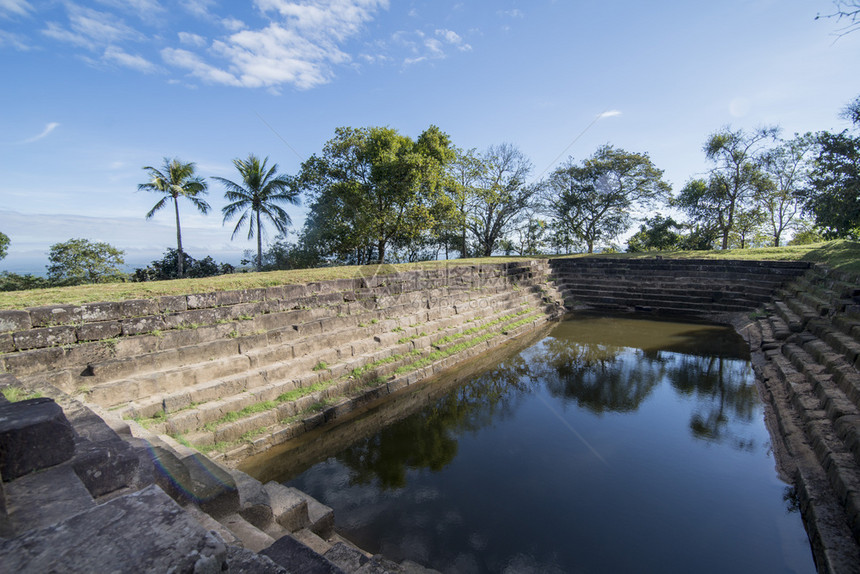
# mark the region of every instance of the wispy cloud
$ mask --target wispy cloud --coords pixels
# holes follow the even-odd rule
[[[468,51],[472,49],[471,45],[465,42],[459,34],[452,30],[446,29],[436,29],[433,35],[429,35],[419,30],[412,32],[398,31],[392,37],[392,42],[406,48],[411,54],[403,59],[404,65],[413,65],[424,61],[445,59],[448,55],[448,49],[453,48],[460,51]]]
[[[35,142],[42,139],[46,137],[56,129],[61,124],[54,122],[52,122],[47,124],[43,131],[39,134],[35,136],[22,141],[21,144],[27,144]]]
[[[109,46],[105,51],[103,55],[104,61],[143,72],[148,74],[158,71],[158,67],[154,64],[141,56],[129,54],[117,47],[113,46]]]
[[[34,11],[32,6],[25,0],[0,0],[0,17],[19,16],[27,16]]]
[[[598,117],[602,119],[602,118],[606,118],[619,116],[622,115],[622,112],[618,110],[608,110],[606,111],[601,113]]]
[[[144,39],[143,34],[126,25],[123,21],[114,14],[72,4],[68,4],[67,8],[69,20],[67,27],[57,22],[48,22],[41,32],[50,38],[95,51],[107,46],[130,40],[139,41]]]
[[[28,51],[32,49],[32,47],[29,43],[27,38],[21,35],[0,30],[0,49],[4,46],[8,46],[18,51]]]

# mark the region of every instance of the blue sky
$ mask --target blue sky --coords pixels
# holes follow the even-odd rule
[[[50,244],[76,237],[105,241],[125,250],[127,263],[140,267],[176,243],[173,213],[166,209],[147,222],[143,217],[159,197],[136,189],[147,177],[141,168],[171,157],[196,162],[200,175],[239,179],[231,160],[251,153],[271,157],[286,174],[296,173],[302,160],[319,151],[338,126],[388,125],[413,138],[431,124],[439,125],[460,148],[482,148],[504,142],[515,143],[534,162],[536,178],[569,156],[582,160],[604,143],[649,155],[675,189],[708,168],[700,148],[708,135],[726,125],[748,129],[776,123],[786,133],[848,128],[837,113],[860,92],[860,32],[837,37],[838,22],[814,17],[834,11],[831,0],[614,1],[536,0],[529,1],[256,0],[242,4],[220,0],[116,0],[76,1],[0,0],[0,105],[0,229],[13,240],[0,270],[42,272]],[[235,262],[254,244],[240,237],[231,242],[232,224],[222,225],[223,188],[211,181],[208,199],[213,212],[203,217],[188,202],[181,205],[184,247],[191,255]],[[303,208],[290,208],[297,229],[304,219]]]

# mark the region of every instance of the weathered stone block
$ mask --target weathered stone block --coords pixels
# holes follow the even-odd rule
[[[275,520],[288,531],[293,532],[306,527],[310,524],[308,513],[308,501],[300,496],[294,490],[272,481],[265,484],[264,488]]]
[[[94,341],[116,337],[122,334],[122,325],[117,321],[105,321],[107,322],[87,323],[76,328],[77,341]]]
[[[13,338],[11,333],[2,333],[0,336],[0,353],[8,353],[14,351],[15,349]]]
[[[122,321],[122,335],[129,336],[153,332],[162,330],[166,327],[162,316],[158,315],[149,316],[126,319]]]
[[[201,509],[210,514],[225,514],[239,511],[239,494],[234,480],[225,470],[200,453],[184,457],[181,462],[188,471],[190,481],[188,486],[194,501],[199,505]]]
[[[74,433],[61,408],[51,398],[36,398],[0,406],[0,474],[5,482],[35,471],[59,464],[71,458],[74,453]]]
[[[191,294],[186,296],[188,309],[197,309],[210,308],[218,305],[217,298],[219,294],[212,292],[214,293],[205,293]]]
[[[33,325],[31,321],[30,312],[19,310],[2,310],[0,313],[0,332],[19,331],[31,329]]]
[[[67,465],[60,465],[38,472],[29,474],[6,484],[5,490],[8,497],[9,519],[14,531],[20,533],[35,529],[47,527],[74,514],[85,511],[94,506],[93,498],[75,475],[74,471]],[[1,557],[0,564],[4,564]]]
[[[81,306],[81,320],[87,322],[116,320],[123,317],[120,303],[112,302],[99,302],[97,303],[87,303]]]
[[[170,313],[179,312],[187,310],[187,297],[183,295],[179,296],[162,296],[157,299],[159,313]]]
[[[215,301],[217,306],[222,306],[235,305],[241,302],[241,296],[239,291],[231,290],[233,291],[221,291],[215,292]]]
[[[82,513],[72,516],[57,524],[28,532],[18,537],[0,542],[0,562],[5,570],[12,572],[66,572],[71,574],[99,572],[183,572],[199,574],[227,571],[226,548],[219,538],[206,530],[154,485],[138,492],[120,497]]]
[[[120,489],[131,484],[139,465],[138,455],[129,444],[118,438],[114,440],[95,443],[85,439],[79,440],[76,446],[76,450],[72,465],[78,477],[93,497],[98,497]]]
[[[33,327],[37,327],[57,325],[80,322],[80,307],[72,305],[51,305],[32,308],[28,309]]]
[[[217,319],[216,309],[205,308],[203,309],[190,310],[173,314],[167,315],[163,317],[164,323],[167,328],[174,329],[181,326],[186,326],[194,324],[201,325],[207,325],[215,323]]]
[[[69,326],[57,326],[55,327],[49,327],[37,328],[19,332],[13,334],[13,340],[16,348],[20,350],[25,350],[58,346],[69,344],[76,342],[76,336],[75,327]]]

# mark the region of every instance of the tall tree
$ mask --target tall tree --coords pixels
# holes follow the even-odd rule
[[[477,185],[482,174],[483,164],[475,148],[468,150],[455,149],[455,155],[448,165],[447,173],[448,177],[445,188],[446,193],[454,207],[449,225],[451,236],[456,235],[457,247],[461,258],[468,257],[468,243],[467,238],[469,211],[470,202],[476,193]]]
[[[588,252],[592,253],[596,242],[613,239],[630,227],[631,213],[634,209],[652,206],[656,201],[668,198],[671,188],[662,178],[663,172],[654,166],[647,154],[632,153],[606,145],[601,147],[590,158],[577,165],[572,158],[552,173],[547,184],[547,202],[552,215],[574,236],[586,244]]]
[[[185,197],[203,214],[207,214],[211,206],[201,197],[206,194],[207,186],[203,178],[195,176],[195,166],[194,162],[184,163],[176,158],[172,159],[164,158],[164,164],[160,169],[149,166],[142,167],[150,177],[150,182],[138,184],[138,189],[165,194],[146,215],[147,219],[153,218],[154,214],[165,206],[170,198],[174,202],[177,238],[177,268],[179,277],[183,277],[183,255],[179,209],[179,197]]]
[[[65,242],[55,244],[50,247],[49,256],[48,277],[51,284],[61,286],[122,281],[125,275],[118,268],[124,263],[123,251],[103,242],[93,242],[86,239],[71,239]]]
[[[0,233],[0,260],[6,257],[8,251],[8,247],[10,240],[8,236],[1,232]]]
[[[707,158],[714,164],[706,181],[694,180],[688,183],[676,200],[676,204],[697,222],[704,223],[703,216],[715,222],[721,234],[721,249],[728,249],[729,238],[735,226],[735,218],[740,212],[750,209],[753,198],[771,183],[761,168],[765,142],[775,140],[779,130],[775,127],[762,128],[748,134],[741,129],[734,131],[727,127],[710,136],[703,148]]]
[[[505,143],[488,148],[480,157],[480,174],[470,201],[467,227],[476,239],[478,256],[491,256],[499,241],[509,231],[510,227],[530,204],[535,191],[535,187],[527,185],[527,179],[532,170],[532,164],[522,152],[513,145]]]
[[[441,191],[445,164],[453,155],[449,137],[435,126],[431,126],[414,141],[390,128],[337,128],[335,137],[326,144],[320,157],[314,156],[304,163],[295,184],[311,198],[309,215],[304,232],[326,246],[326,252],[355,263],[383,262],[391,245],[403,245],[417,240],[434,225],[434,206]]]
[[[297,205],[299,201],[299,191],[291,187],[291,180],[277,174],[277,163],[267,169],[268,157],[261,161],[254,154],[249,154],[247,160],[234,159],[233,163],[242,178],[242,185],[221,177],[213,177],[226,187],[225,197],[230,203],[221,209],[225,223],[241,212],[231,238],[232,240],[244,225],[248,223],[248,239],[253,238],[256,233],[257,245],[256,271],[262,271],[262,237],[263,233],[262,216],[266,217],[281,234],[286,234],[287,228],[291,223],[290,215],[278,204],[290,204]]]
[[[813,215],[816,225],[826,239],[843,238],[860,239],[860,136],[853,136],[846,130],[837,134],[822,132],[817,134],[818,152],[809,179],[809,185],[803,191],[804,210]]]
[[[808,177],[810,160],[815,144],[813,135],[808,133],[804,135],[795,134],[793,139],[782,142],[777,146],[767,151],[763,156],[763,168],[771,182],[772,186],[760,186],[756,199],[759,208],[766,218],[775,247],[779,247],[782,234],[796,223],[800,208],[799,194]]]

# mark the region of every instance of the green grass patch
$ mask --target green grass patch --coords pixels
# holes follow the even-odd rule
[[[11,403],[37,398],[41,398],[42,394],[36,391],[32,391],[13,386],[2,388],[2,393],[5,399]]]

